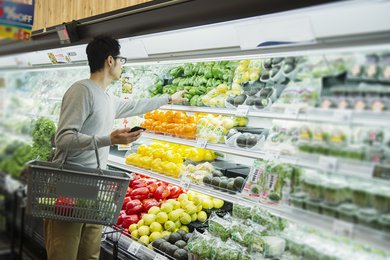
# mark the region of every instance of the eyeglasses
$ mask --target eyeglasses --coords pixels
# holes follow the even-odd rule
[[[127,58],[119,56],[115,56],[115,57],[112,58],[118,59],[119,59],[119,60],[123,66],[127,61]]]

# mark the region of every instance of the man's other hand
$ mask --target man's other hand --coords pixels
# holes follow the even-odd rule
[[[116,144],[127,144],[131,143],[135,141],[140,137],[143,130],[139,130],[134,132],[129,132],[130,130],[130,128],[125,128],[121,129],[118,129],[112,132],[110,136],[111,138],[111,142],[113,145]]]

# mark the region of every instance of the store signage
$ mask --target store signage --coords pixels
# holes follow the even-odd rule
[[[0,39],[30,40],[31,34],[34,19],[34,0],[12,0],[0,0]]]
[[[239,105],[236,110],[235,112],[235,116],[242,117],[246,117],[248,115],[250,107],[246,105]]]
[[[319,167],[324,170],[328,172],[332,173],[336,172],[337,168],[338,161],[337,158],[325,156],[320,156],[318,162]]]
[[[206,147],[207,143],[207,139],[202,138],[198,138],[196,142],[196,145],[194,145],[198,148],[200,148],[204,149]]]
[[[71,60],[68,54],[60,52],[53,53],[51,52],[47,54],[52,64],[57,64],[70,63],[71,61]]]
[[[354,228],[354,224],[340,220],[334,220],[333,223],[332,229],[334,234],[350,238],[353,236]]]
[[[390,181],[390,165],[375,165],[374,168],[373,173],[373,177],[376,178],[382,179]]]
[[[136,256],[136,255],[138,252],[141,246],[142,245],[136,242],[131,242],[131,244],[129,246],[128,250],[127,250],[131,255]]]

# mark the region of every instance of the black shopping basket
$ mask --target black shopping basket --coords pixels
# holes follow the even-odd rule
[[[64,159],[62,163],[57,163],[38,161],[33,161],[29,163],[28,168],[29,172],[28,176],[27,197],[27,213],[35,217],[49,219],[95,224],[110,225],[116,223],[131,177],[130,175],[124,172],[111,170],[101,170],[96,141],[93,137],[98,166],[97,168],[89,168],[78,166],[64,164],[66,160],[68,151],[66,151]]]

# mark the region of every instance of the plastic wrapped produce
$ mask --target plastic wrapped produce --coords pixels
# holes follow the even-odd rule
[[[373,195],[373,205],[377,211],[378,210],[380,212],[389,212],[390,210],[390,188],[386,187],[379,187],[379,188],[374,190]]]
[[[357,223],[368,226],[373,228],[377,228],[378,224],[377,226],[378,213],[375,209],[369,208],[363,208],[359,210],[358,211],[356,215],[357,217]]]
[[[378,220],[379,225],[381,229],[382,229],[386,232],[390,232],[390,214],[385,214],[387,215],[381,215]]]
[[[356,205],[348,203],[344,203],[346,204],[342,204],[337,208],[338,212],[339,218],[345,221],[352,222],[354,222],[357,210],[358,210],[358,207]]]
[[[251,207],[250,206],[246,206],[240,205],[236,203],[234,204],[233,205],[233,217],[241,219],[250,219],[251,217],[251,213],[250,215],[251,209]]]
[[[212,213],[210,217],[209,218],[209,230],[210,234],[220,237],[221,239],[225,241],[230,237],[231,231],[231,222],[223,218],[218,217],[216,214]]]
[[[303,209],[305,206],[305,200],[307,196],[306,193],[302,192],[298,192],[294,193],[291,193],[289,199],[291,203],[294,207],[301,208]]]
[[[346,196],[347,192],[347,186],[345,182],[339,181],[326,181],[323,186],[323,190],[324,200],[327,204],[336,205],[345,201]]]
[[[308,175],[304,177],[303,182],[303,188],[304,190],[307,194],[310,199],[310,200],[317,201],[322,199],[322,183],[324,183],[324,179],[320,176],[318,175],[314,176]]]
[[[286,244],[285,240],[281,238],[272,236],[266,236],[261,239],[263,239],[265,244],[265,248],[264,252],[266,257],[279,257],[283,254],[285,250]]]

